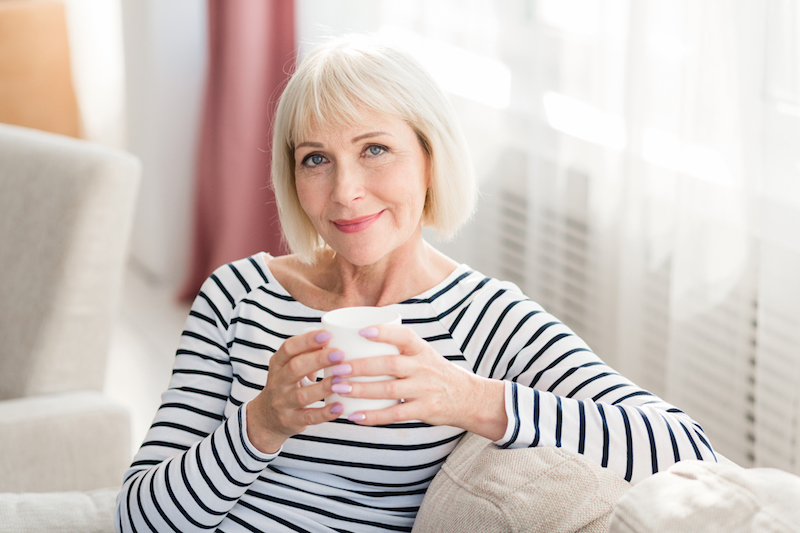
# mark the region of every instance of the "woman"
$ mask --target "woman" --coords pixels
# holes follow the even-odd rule
[[[488,278],[438,252],[422,238],[423,225],[450,236],[472,213],[476,192],[466,146],[447,98],[420,66],[404,54],[359,38],[344,38],[319,47],[301,63],[281,98],[274,127],[273,184],[287,243],[295,254],[281,257],[259,254],[219,268],[204,285],[191,310],[176,358],[172,379],[152,426],[126,477],[115,518],[118,531],[397,531],[410,531],[427,486],[466,430],[475,432],[503,447],[558,446],[581,453],[629,480],[638,480],[683,458],[714,459],[701,428],[688,416],[610,370],[575,334],[508,283]],[[403,316],[403,325],[365,328],[363,337],[396,345],[401,354],[341,364],[344,354],[329,344],[330,334],[314,327],[326,310],[358,305],[389,306]],[[395,407],[339,418],[342,406],[321,401],[333,392],[354,397],[405,399]],[[396,381],[351,384],[350,376],[393,375]],[[328,367],[333,376],[301,385]]]

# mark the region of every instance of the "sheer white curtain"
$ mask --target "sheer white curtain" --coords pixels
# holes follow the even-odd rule
[[[800,474],[800,125],[800,18],[797,1],[669,0],[605,0],[337,2],[335,10],[322,0],[298,1],[298,34],[305,47],[327,34],[371,30],[408,48],[426,62],[452,95],[471,144],[483,191],[479,214],[452,243],[439,243],[442,249],[483,272],[511,280],[583,336],[601,356],[627,376],[688,411],[701,422],[720,451],[741,464],[775,466]]]

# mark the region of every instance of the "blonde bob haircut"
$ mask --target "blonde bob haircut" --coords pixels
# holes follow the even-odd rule
[[[374,113],[382,117],[399,118],[407,122],[416,133],[429,160],[430,182],[422,217],[423,226],[434,229],[439,239],[449,239],[472,216],[477,194],[474,172],[465,139],[452,106],[442,90],[427,71],[409,55],[366,36],[343,36],[318,46],[303,59],[289,81],[279,101],[274,122],[271,177],[284,238],[288,248],[306,263],[312,263],[320,250],[326,246],[301,206],[295,186],[295,145],[315,128],[330,129],[356,126],[364,115]]]

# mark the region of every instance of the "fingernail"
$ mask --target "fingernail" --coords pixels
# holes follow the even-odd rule
[[[342,364],[333,367],[332,366],[330,370],[332,375],[337,376],[341,376],[350,374],[352,372],[352,368],[350,364]]]
[[[357,422],[364,421],[366,417],[364,413],[353,413],[355,414],[351,414],[348,418],[349,421],[353,422]]]
[[[338,383],[331,386],[331,390],[335,393],[340,394],[346,394],[351,392],[352,388],[348,383]]]
[[[328,356],[329,361],[335,363],[340,362],[344,359],[345,355],[343,351],[337,350],[334,351],[329,353]]]
[[[378,329],[374,327],[370,327],[360,330],[359,333],[360,335],[367,338],[374,338],[378,336]]]
[[[339,414],[343,412],[344,411],[344,407],[342,404],[338,403],[331,408],[331,413],[335,414]]]
[[[334,385],[335,384],[340,383],[346,381],[346,378],[339,376],[335,376],[332,381]]]
[[[315,341],[318,343],[323,343],[329,340],[332,336],[331,332],[324,331],[319,333],[315,336]]]

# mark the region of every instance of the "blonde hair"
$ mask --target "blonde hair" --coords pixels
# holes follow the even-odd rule
[[[451,104],[442,90],[426,70],[412,57],[394,48],[381,44],[366,35],[341,37],[318,46],[301,62],[289,81],[279,101],[274,123],[271,177],[285,242],[290,250],[306,262],[313,262],[317,252],[326,246],[302,208],[295,187],[295,140],[305,137],[312,128],[336,128],[356,125],[364,114],[374,113],[384,117],[397,117],[407,122],[417,135],[430,163],[430,185],[422,216],[423,226],[434,229],[440,239],[449,239],[473,214],[477,193],[476,182],[466,141]]]

